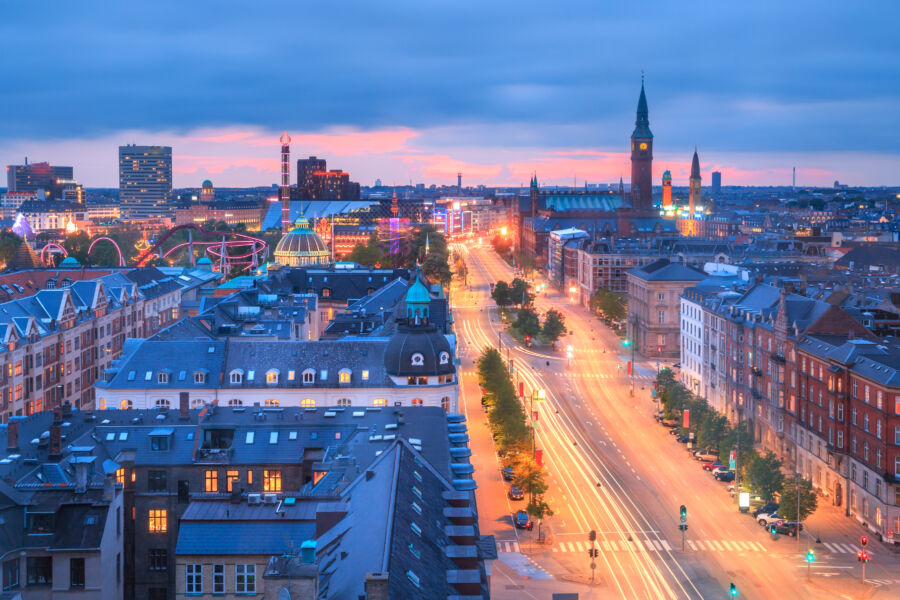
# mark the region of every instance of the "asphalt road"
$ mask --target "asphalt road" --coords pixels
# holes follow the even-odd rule
[[[652,417],[656,407],[650,395],[656,365],[637,363],[633,398],[624,363],[631,357],[615,335],[581,307],[557,293],[541,293],[535,303],[540,312],[552,306],[564,312],[570,333],[559,344],[573,347],[571,360],[562,351],[523,349],[505,334],[489,294],[489,282],[513,279],[512,269],[489,248],[457,245],[469,268],[468,287],[454,285],[451,298],[461,360],[461,409],[467,414],[478,488],[477,493],[481,530],[496,535],[500,557],[492,569],[492,595],[496,598],[551,598],[552,592],[578,591],[581,598],[728,598],[730,583],[736,584],[739,598],[895,598],[900,585],[900,559],[883,544],[869,542],[872,556],[863,585],[855,552],[862,529],[831,507],[823,507],[807,524],[811,536],[771,538],[751,517],[739,513],[724,484],[715,481]],[[526,503],[509,501],[481,405],[474,362],[483,347],[500,345],[513,361],[515,378],[525,383],[526,399],[537,389],[546,390],[546,401],[535,401],[537,447],[542,449],[551,487],[547,498],[555,514],[541,526],[546,538],[538,544],[536,527],[531,533],[513,529],[510,514]],[[588,531],[597,531],[596,583],[591,585]],[[679,505],[686,504],[688,528],[683,547],[679,523]],[[806,552],[811,548],[816,556],[807,582]]]

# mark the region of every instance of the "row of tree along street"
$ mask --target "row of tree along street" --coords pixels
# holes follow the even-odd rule
[[[739,450],[736,459],[736,468],[741,475],[740,481],[764,503],[779,501],[778,514],[788,520],[797,519],[798,476],[786,477],[782,469],[782,461],[771,452],[760,454],[753,446],[753,438],[745,422],[741,422],[739,427],[733,427],[724,416],[711,409],[705,399],[696,396],[676,379],[671,369],[663,369],[657,377],[656,389],[661,406],[662,418],[683,423],[684,411],[689,413],[688,428],[680,428],[683,436],[693,432],[696,445],[717,455],[727,468],[731,450]],[[800,510],[800,521],[804,520],[817,509],[817,499],[810,481],[801,478],[799,482]]]
[[[512,467],[514,475],[512,484],[522,489],[529,499],[526,510],[538,523],[539,539],[542,519],[553,514],[544,497],[548,489],[543,468],[535,460],[534,440],[532,427],[528,424],[523,406],[518,397],[507,366],[497,348],[486,348],[477,361],[479,382],[482,390],[482,403],[487,411],[489,425],[504,467]]]
[[[535,256],[521,252],[514,252],[512,248],[512,240],[508,237],[497,233],[492,239],[491,242],[494,249],[501,258],[511,265],[521,270],[524,274],[528,275],[535,269],[536,265]]]
[[[560,312],[554,309],[549,309],[543,316],[543,322],[533,305],[534,295],[530,293],[528,284],[524,279],[516,278],[510,283],[499,281],[494,284],[491,295],[495,302],[501,310],[511,306],[519,306],[515,312],[516,320],[512,322],[510,334],[522,341],[529,342],[533,340],[540,345],[551,345],[567,332],[564,317]]]

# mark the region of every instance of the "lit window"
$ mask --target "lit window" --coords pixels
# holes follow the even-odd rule
[[[132,401],[127,399],[123,399],[120,403],[120,406],[122,410],[132,409],[133,405]]]
[[[311,398],[306,398],[302,400],[301,399],[300,406],[303,408],[315,408],[316,404],[315,400]]]
[[[387,404],[387,400],[383,398],[376,398],[373,403],[375,407],[385,407]]]
[[[218,475],[217,471],[213,470],[207,470],[205,473],[205,489],[207,493],[218,493]]]
[[[293,370],[289,370],[288,373],[288,380],[290,381],[294,381],[295,379],[295,371]]]
[[[265,492],[280,492],[282,488],[281,474],[281,470],[263,470],[263,488]]]
[[[268,384],[278,384],[278,377],[279,373],[278,370],[272,369],[267,372],[266,376],[266,380]]]
[[[423,400],[420,398],[414,398],[412,401],[412,406],[417,406],[419,407],[423,406]]]
[[[116,483],[120,485],[124,486],[125,480],[125,472],[124,468],[118,468],[115,473]]]
[[[275,399],[268,399],[265,401],[265,405],[271,407],[275,407],[279,406],[279,401]]]
[[[369,371],[367,370],[363,370],[361,375],[362,379],[362,380],[367,381],[369,378]]]
[[[239,472],[236,470],[227,470],[226,473],[226,480],[227,492],[234,492],[234,483],[239,480]]]
[[[347,369],[342,369],[339,373],[339,383],[350,383],[351,379],[351,371]]]
[[[163,509],[151,509],[149,512],[149,533],[167,533],[167,510]]]

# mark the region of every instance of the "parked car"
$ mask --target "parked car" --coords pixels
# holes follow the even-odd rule
[[[769,513],[761,513],[755,517],[760,526],[766,527],[775,522],[784,520],[785,519],[776,513],[778,512],[773,512]]]
[[[512,500],[524,500],[524,491],[520,488],[513,485],[509,488],[508,497]]]
[[[799,531],[803,531],[803,524],[795,521],[777,521],[774,523],[775,529],[777,534],[788,535],[792,537],[796,536]],[[767,529],[771,532],[771,524]]]
[[[530,530],[533,528],[533,524],[529,518],[527,512],[523,510],[518,510],[514,515],[514,523],[516,528]]]
[[[715,480],[722,482],[730,482],[735,480],[735,475],[733,472],[725,470],[727,471],[720,471],[715,474]]]
[[[778,503],[769,503],[755,510],[754,510],[752,514],[754,518],[758,517],[759,515],[763,515],[777,512],[779,505]]]
[[[678,443],[685,444],[689,441],[690,441],[690,437],[687,435],[678,435],[677,437],[676,435],[676,440]]]
[[[515,476],[514,469],[511,467],[505,467],[502,472],[502,476],[505,481],[512,481]]]
[[[728,468],[723,465],[720,465],[720,466],[709,469],[714,476],[721,472],[727,472]]]
[[[725,469],[724,465],[720,461],[717,460],[713,461],[707,461],[702,463],[703,470],[710,471],[712,472],[718,469]]]
[[[718,459],[717,454],[711,453],[707,451],[702,451],[700,452],[694,453],[695,460],[702,461],[717,461]]]

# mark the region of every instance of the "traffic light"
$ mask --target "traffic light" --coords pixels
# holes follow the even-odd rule
[[[861,545],[863,548],[867,545],[868,539],[865,535],[861,537]]]
[[[630,340],[624,340],[622,343],[623,345],[627,347],[630,346],[631,342]]]
[[[597,537],[597,534],[595,530],[591,530],[589,533],[589,541],[593,542],[596,541]]]
[[[531,337],[530,335],[526,335],[525,338],[526,343],[530,342],[531,341]]]
[[[773,523],[770,528],[770,532],[773,536],[776,535],[777,531],[776,525]]]
[[[731,597],[737,597],[738,593],[735,583],[731,583],[730,586],[730,593]]]
[[[862,562],[862,557],[863,553],[862,551],[858,551],[857,554],[858,562]]]
[[[686,521],[687,510],[685,505],[681,505],[680,508],[680,516],[682,521]]]
[[[869,552],[863,551],[862,554],[862,562],[866,563],[869,562],[870,557],[868,553]]]
[[[809,549],[806,556],[806,560],[810,563],[815,561],[814,557],[813,550]]]

